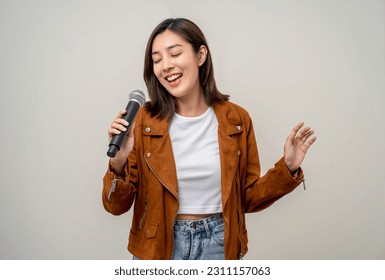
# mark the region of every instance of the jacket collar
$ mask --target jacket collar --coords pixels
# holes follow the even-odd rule
[[[225,102],[217,103],[213,106],[218,122],[218,127],[223,130],[226,134],[230,136],[239,133],[243,131],[243,127],[239,112],[238,112],[236,108],[231,102],[227,101]],[[145,135],[154,136],[160,136],[164,135],[168,133],[169,127],[169,123],[168,119],[160,119],[154,118],[149,116],[145,121],[143,127]],[[146,130],[146,128],[150,128],[150,130]]]
[[[214,104],[214,110],[216,114],[218,122],[218,126],[226,135],[231,136],[242,132],[244,128],[241,120],[240,115],[234,104],[228,101],[225,102]]]

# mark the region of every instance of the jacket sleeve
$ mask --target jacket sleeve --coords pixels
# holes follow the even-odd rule
[[[291,174],[287,167],[283,156],[262,178],[260,175],[260,166],[259,157],[251,118],[248,124],[247,138],[246,169],[246,175],[244,187],[244,198],[245,212],[255,212],[260,211],[268,207],[282,197],[294,190],[303,180],[304,176],[303,172],[300,167],[294,175]]]
[[[121,174],[118,174],[110,160],[108,166],[108,168],[104,176],[103,181],[102,199],[104,208],[109,212],[114,215],[119,215],[124,213],[128,211],[131,207],[135,198],[136,193],[137,189],[135,185],[137,181],[137,169],[135,152],[135,148],[130,154]]]

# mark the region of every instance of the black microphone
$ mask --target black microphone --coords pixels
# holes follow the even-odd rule
[[[120,150],[121,145],[124,139],[129,131],[132,124],[139,109],[145,101],[145,96],[143,92],[139,90],[133,90],[129,95],[129,100],[126,109],[126,113],[121,117],[129,123],[125,126],[127,130],[113,136],[110,142],[108,152],[107,150],[107,155],[112,158],[115,157],[116,153]]]

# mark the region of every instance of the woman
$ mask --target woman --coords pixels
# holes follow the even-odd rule
[[[138,259],[240,259],[246,254],[248,241],[245,220],[245,213],[260,211],[296,188],[303,180],[303,173],[300,166],[309,147],[314,143],[313,130],[303,127],[303,123],[297,124],[287,139],[284,148],[284,155],[265,176],[260,177],[260,163],[251,118],[244,109],[228,101],[228,96],[220,93],[215,84],[211,55],[206,40],[200,29],[192,22],[186,19],[166,19],[156,27],[149,39],[145,53],[144,76],[150,99],[140,110],[130,131],[116,157],[110,160],[109,166],[104,178],[103,203],[106,210],[115,215],[125,213],[134,205],[132,224],[129,236],[128,250]],[[108,131],[110,137],[126,130],[126,121],[122,119],[123,111],[118,114]]]

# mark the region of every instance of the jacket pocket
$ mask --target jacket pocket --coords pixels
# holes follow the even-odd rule
[[[155,238],[157,233],[158,225],[159,224],[152,223],[148,221],[145,221],[144,225],[143,230],[147,238]]]

